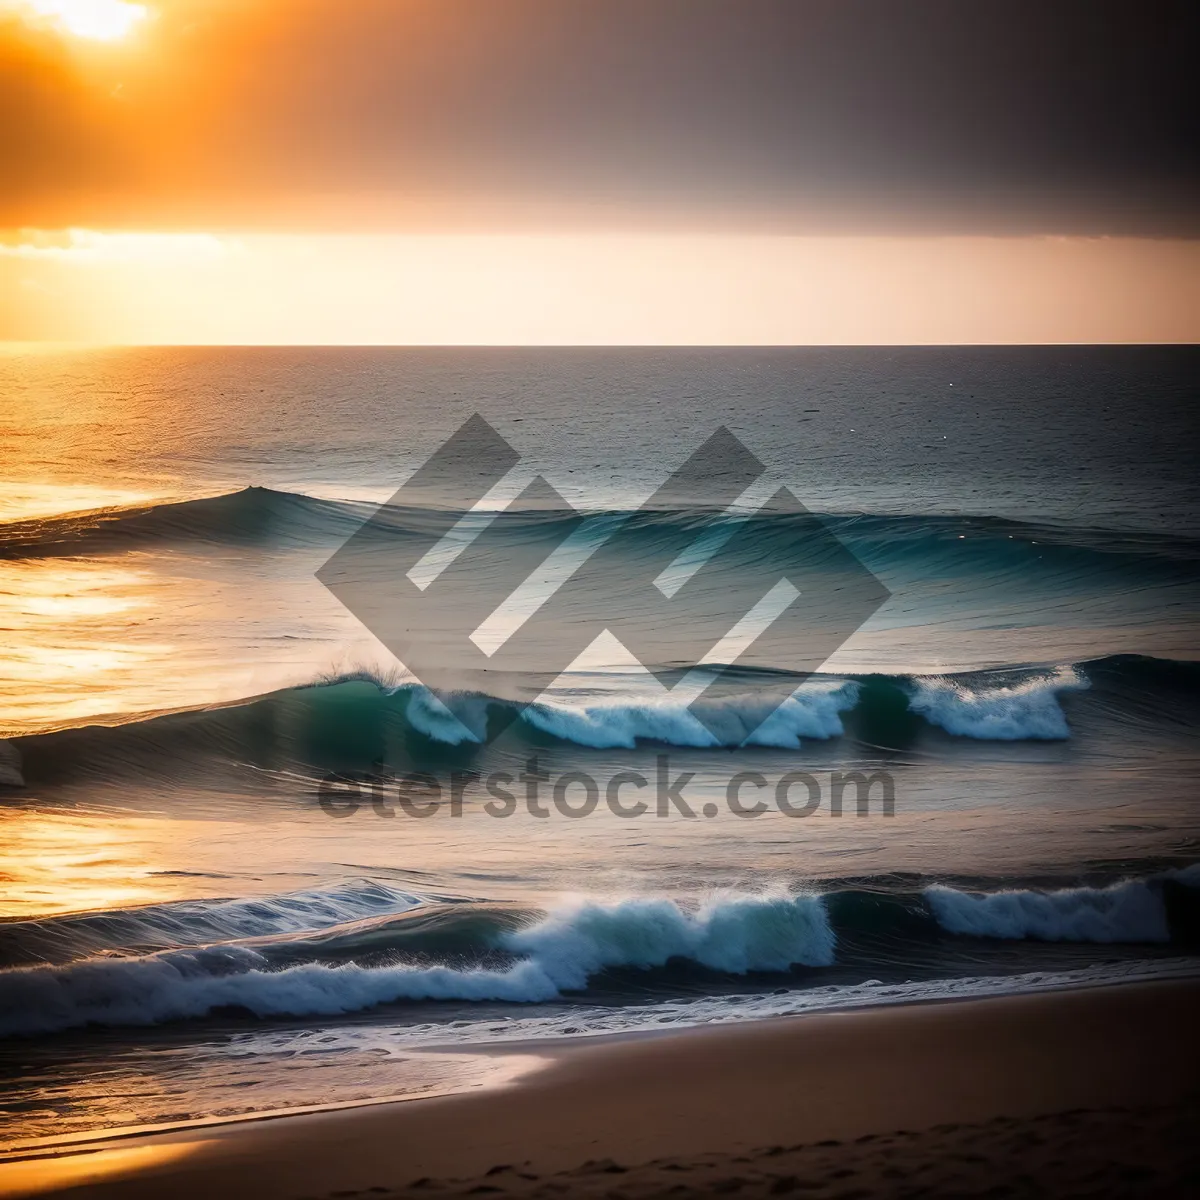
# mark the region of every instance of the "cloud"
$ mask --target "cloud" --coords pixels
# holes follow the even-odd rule
[[[27,260],[87,264],[139,263],[160,263],[207,260],[222,257],[238,244],[234,240],[204,233],[102,232],[79,228],[55,231],[24,229],[19,231],[14,241],[0,241],[0,256]]]
[[[1200,168],[1189,122],[1195,6],[1175,0],[910,0],[522,0],[173,0],[128,43],[73,55],[62,39],[0,29],[0,124],[11,137],[0,170],[0,224],[227,228],[533,230],[638,228],[784,231],[1193,234],[1200,230]]]

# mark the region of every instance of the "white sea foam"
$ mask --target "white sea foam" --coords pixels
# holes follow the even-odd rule
[[[811,679],[782,702],[756,691],[706,700],[670,694],[593,696],[582,700],[551,695],[523,709],[523,720],[538,730],[582,746],[599,749],[633,748],[642,740],[683,747],[758,746],[798,750],[804,739],[828,739],[844,734],[842,715],[855,707],[862,689],[858,682],[835,679]],[[1087,689],[1089,681],[1074,668],[1065,667],[1015,683],[992,685],[949,677],[914,678],[908,682],[909,709],[956,736],[985,740],[1066,739],[1071,735],[1059,698],[1063,692]],[[482,742],[486,737],[486,698],[464,694],[439,698],[417,687],[409,700],[408,719],[415,729],[442,743]]]
[[[786,971],[791,965],[824,966],[833,963],[835,940],[821,898],[812,896],[733,894],[714,899],[696,911],[685,910],[667,897],[632,898],[611,903],[583,901],[556,910],[540,922],[506,937],[507,948],[529,955],[561,989],[576,990],[584,987],[589,977],[608,967],[625,966],[648,968],[662,966],[674,957],[690,959],[717,970],[740,974],[750,971]]]
[[[919,679],[914,681],[908,707],[930,722],[955,735],[986,740],[1065,739],[1070,736],[1070,730],[1058,698],[1062,692],[1086,689],[1089,683],[1074,667],[1062,667],[1049,674],[1037,676],[1012,685],[974,688],[959,680],[944,678]]]
[[[1162,979],[1194,979],[1200,971],[1200,961],[1192,957],[1102,963],[1062,972],[1031,971],[1013,975],[949,978],[885,983],[876,979],[857,984],[780,989],[764,992],[665,999],[654,1003],[608,1006],[580,1004],[481,1020],[429,1021],[404,1026],[359,1024],[339,1029],[321,1028],[246,1033],[230,1049],[236,1054],[254,1050],[258,1041],[268,1039],[267,1050],[292,1046],[297,1041],[319,1043],[320,1049],[341,1044],[393,1053],[411,1048],[430,1049],[482,1044],[596,1036],[749,1021],[845,1009],[1063,990]]]
[[[436,741],[456,746],[464,742],[481,743],[486,740],[486,709],[488,701],[485,697],[467,696],[439,697],[423,687],[411,688],[406,714],[413,728]]]
[[[609,902],[582,900],[563,905],[536,923],[505,936],[500,947],[523,957],[505,969],[397,965],[381,967],[309,963],[271,972],[263,955],[248,947],[227,945],[129,958],[96,958],[62,967],[42,966],[0,972],[0,1034],[33,1034],[92,1024],[141,1025],[202,1015],[233,1006],[261,1016],[333,1015],[402,1000],[540,1002],[586,986],[589,977],[608,967],[655,967],[681,956],[727,972],[783,971],[793,964],[827,965],[833,961],[834,936],[819,897],[733,894],[717,897],[694,911],[665,898],[634,898]]]
[[[1163,877],[1192,888],[1200,888],[1200,863],[1196,863],[1183,868],[1173,868],[1163,873]]]
[[[782,703],[751,693],[707,701],[702,698],[691,706],[668,695],[638,700],[613,698],[580,705],[551,699],[532,705],[524,713],[525,720],[536,728],[577,744],[595,748],[633,748],[639,740],[653,740],[676,746],[695,747],[757,745],[799,749],[801,738],[827,739],[843,733],[841,713],[853,707],[858,697],[858,684],[834,680],[807,682]]]
[[[1166,912],[1159,892],[1139,881],[1127,881],[1104,889],[1083,887],[1055,891],[1013,890],[984,894],[972,894],[941,885],[930,886],[924,894],[940,926],[948,932],[990,938],[1107,943],[1124,942],[1168,942],[1169,932]]]

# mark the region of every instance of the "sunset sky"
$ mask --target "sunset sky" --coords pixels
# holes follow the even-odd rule
[[[399,343],[832,343],[1194,341],[1200,331],[1200,212],[1196,149],[1188,125],[1194,18],[1187,3],[959,3],[954,0],[603,0],[0,0],[0,339],[9,341]]]

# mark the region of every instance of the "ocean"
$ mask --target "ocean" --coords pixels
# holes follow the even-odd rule
[[[1194,974],[1200,966],[1200,492],[1196,350],[1179,346],[829,349],[137,349],[8,351],[0,359],[0,1106],[4,1147],[13,1154],[113,1129],[161,1127],[481,1087],[534,1061],[545,1039],[645,1031],[826,1009]],[[317,575],[363,529],[374,530],[370,562],[415,561],[457,537],[429,624],[404,629],[422,666],[410,672]],[[581,643],[565,668],[440,673],[458,643],[543,556],[582,529],[594,556],[500,632],[532,644],[551,626]],[[540,478],[552,500],[523,510],[495,491],[470,515],[435,495],[379,508],[476,413],[511,447],[516,485]],[[806,628],[834,631],[806,667],[695,654],[701,617],[739,619],[782,561],[803,599]],[[666,478],[721,429],[761,462],[754,501],[731,513],[649,502]],[[696,602],[663,623],[648,583],[715,526],[726,576],[679,587]],[[879,602],[853,614],[847,561],[879,585]],[[759,505],[785,487],[806,511],[775,513]],[[718,510],[731,489],[719,463],[704,477]],[[372,602],[393,619],[386,587]]]

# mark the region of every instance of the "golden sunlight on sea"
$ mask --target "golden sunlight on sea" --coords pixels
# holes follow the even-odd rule
[[[0,563],[0,623],[7,631],[8,648],[0,672],[0,696],[6,716],[0,735],[71,723],[124,710],[147,672],[169,657],[173,646],[164,641],[132,634],[130,627],[140,624],[153,597],[144,571],[100,560],[63,560]]]
[[[19,521],[75,513],[94,512],[104,509],[128,508],[159,498],[157,493],[135,489],[83,483],[52,483],[0,481],[0,521]]]
[[[164,835],[162,821],[113,813],[71,813],[16,809],[0,812],[0,876],[7,881],[0,902],[0,918],[33,919],[56,913],[112,909],[179,899],[195,891],[193,881],[161,872],[157,858]]]

